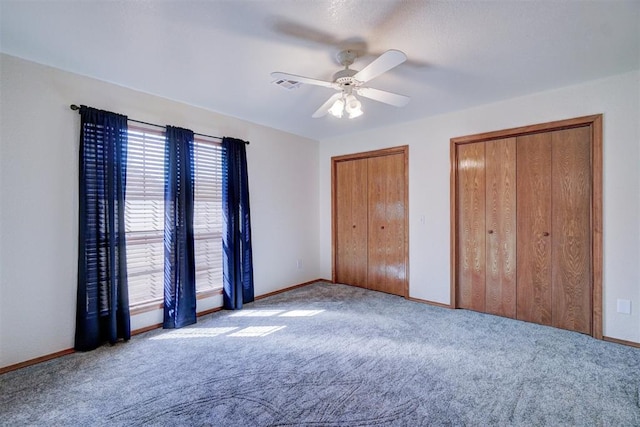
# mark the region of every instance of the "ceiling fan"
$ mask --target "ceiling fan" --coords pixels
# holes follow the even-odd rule
[[[311,117],[320,118],[329,113],[337,117],[342,117],[346,111],[349,118],[354,118],[363,114],[360,101],[356,98],[356,94],[373,100],[398,107],[403,107],[410,101],[410,97],[365,86],[366,83],[387,71],[405,62],[407,58],[403,52],[393,49],[385,52],[360,71],[350,69],[358,54],[351,50],[340,51],[337,55],[337,61],[346,68],[335,73],[332,81],[326,81],[280,72],[274,72],[270,75],[275,79],[274,83],[279,84],[285,83],[290,86],[301,84],[308,84],[332,88],[338,91],[317,109]]]

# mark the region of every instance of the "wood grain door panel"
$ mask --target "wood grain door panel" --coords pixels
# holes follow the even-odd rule
[[[551,229],[551,153],[551,133],[537,133],[517,138],[517,232],[518,236],[517,247],[517,319],[547,325],[552,325],[552,295],[551,262],[552,256]]]
[[[452,138],[450,142],[451,176],[451,297],[453,306],[509,316],[510,240],[501,240],[513,227],[507,213],[511,206],[509,158],[502,141],[515,139],[515,292],[515,315],[517,319],[584,333],[602,340],[603,272],[602,115],[598,114]]]
[[[512,318],[516,317],[516,138],[507,138],[485,142],[485,148],[486,210],[486,272],[485,285],[486,293],[485,312]]]
[[[368,287],[371,289],[403,296],[405,295],[406,272],[405,252],[405,156],[400,153],[374,157],[367,159],[368,165],[368,228],[369,232],[368,255]]]
[[[367,214],[367,194],[365,190],[367,186],[367,162],[365,158],[356,160],[336,162],[336,192],[335,196],[336,204],[336,251],[335,270],[337,282],[363,287],[367,287],[367,255],[368,235],[367,226],[368,221]]]
[[[472,143],[458,146],[457,192],[458,198],[457,222],[458,226],[457,233],[458,238],[457,245],[458,250],[457,277],[457,293],[456,297],[457,307],[480,311],[485,311],[485,287],[486,249],[485,240],[486,236],[485,219],[485,143]]]
[[[591,275],[591,222],[590,218],[591,188],[590,127],[581,127],[552,132],[552,220],[553,224],[552,237],[553,246],[552,271],[553,293],[553,326],[590,334],[591,330],[592,298]]]

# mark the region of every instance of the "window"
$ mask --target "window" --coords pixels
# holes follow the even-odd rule
[[[153,130],[129,126],[128,141],[127,176],[125,219],[130,308],[140,308],[157,305],[163,301],[164,271],[164,163],[165,135],[163,130]],[[194,191],[194,241],[196,272],[196,289],[198,293],[216,291],[222,288],[222,245],[221,241],[222,219],[221,186],[222,182],[221,169],[222,148],[219,143],[197,138],[194,145],[195,186]]]
[[[222,188],[222,145],[209,141],[196,139],[194,147],[195,184],[194,193],[194,243],[195,255],[196,287],[198,292],[212,291],[222,288]]]
[[[127,178],[126,187],[125,220],[129,301],[130,307],[136,307],[163,300],[164,251],[163,241],[164,225],[164,149],[165,139],[164,132],[137,129],[130,126],[128,133]]]

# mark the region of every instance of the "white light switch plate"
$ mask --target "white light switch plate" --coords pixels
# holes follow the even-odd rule
[[[631,314],[631,302],[630,300],[618,299],[617,302],[617,312],[620,313],[627,314]]]

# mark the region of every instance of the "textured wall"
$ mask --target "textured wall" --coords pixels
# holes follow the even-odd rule
[[[79,115],[68,108],[71,103],[84,104],[125,114],[135,119],[190,128],[199,133],[231,136],[251,141],[248,154],[254,241],[255,293],[260,295],[319,277],[318,208],[318,142],[175,102],[11,57],[3,54],[0,58],[1,83],[0,127],[0,367],[17,363],[72,347],[74,334],[77,242],[78,164]],[[134,329],[161,322],[160,311],[136,316],[131,320]],[[199,309],[220,305],[220,298],[199,301]],[[297,266],[297,259],[303,259],[301,270]]]

